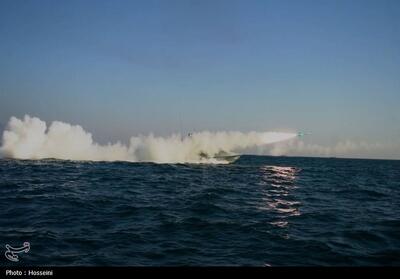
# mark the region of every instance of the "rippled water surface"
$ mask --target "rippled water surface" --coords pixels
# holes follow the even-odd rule
[[[107,162],[77,162],[54,160],[26,161],[22,160],[0,160],[0,244],[4,252],[6,243],[17,247],[27,240],[32,247],[28,253],[21,254],[19,263],[10,262],[2,256],[1,265],[158,265],[247,265],[254,266],[323,265],[400,265],[400,161],[303,158],[244,156],[232,165],[169,165],[145,163]]]

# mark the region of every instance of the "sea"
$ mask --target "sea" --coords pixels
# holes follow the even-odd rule
[[[388,160],[254,156],[247,155],[232,164],[173,164],[71,161],[47,159],[43,160],[0,159],[0,248],[0,265],[7,266],[265,266],[400,266],[400,161]],[[29,243],[29,250],[17,254],[18,261],[11,261],[4,256],[8,245],[14,248],[23,247],[24,243]]]

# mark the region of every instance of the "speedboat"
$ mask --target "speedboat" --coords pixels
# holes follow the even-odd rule
[[[232,154],[222,150],[212,156],[208,155],[206,152],[202,151],[199,154],[200,159],[214,159],[218,161],[224,162],[233,163],[239,159],[241,155],[236,154]]]

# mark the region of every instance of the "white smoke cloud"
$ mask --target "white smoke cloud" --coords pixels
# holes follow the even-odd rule
[[[365,158],[375,158],[400,159],[400,146],[398,143],[388,142],[383,143],[379,142],[375,143],[371,143],[364,141],[358,141],[346,139],[338,142],[332,146],[325,146],[317,144],[306,143],[300,140],[290,140],[285,142],[281,142],[269,147],[259,150],[259,152],[276,156],[288,155],[291,156],[307,156],[330,157]]]
[[[157,137],[153,135],[146,136],[132,137],[128,146],[120,143],[101,145],[94,142],[91,134],[85,131],[81,126],[55,121],[47,128],[46,123],[38,118],[26,115],[23,120],[13,117],[9,121],[7,130],[3,132],[2,146],[0,148],[0,156],[9,158],[26,159],[37,159],[50,158],[76,160],[111,161],[130,161],[134,162],[141,161],[164,163],[205,162],[199,156],[199,152],[205,152],[211,157],[221,151],[232,152],[247,148],[283,141],[296,137],[295,133],[259,132],[242,133],[238,132],[204,132],[194,133],[189,137],[183,137],[177,133],[167,137]],[[207,162],[214,162],[210,158]]]

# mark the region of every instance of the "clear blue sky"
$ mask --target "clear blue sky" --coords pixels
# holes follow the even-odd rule
[[[312,131],[314,140],[326,144],[341,139],[362,139],[374,141],[399,140],[400,133],[400,1],[337,0],[291,1],[192,1],[188,0],[176,1],[34,1],[0,0],[0,123],[3,127],[11,116],[22,116],[27,113],[47,121],[58,120],[80,125],[94,134],[95,139],[101,142],[127,139],[132,135],[152,132],[163,135],[178,131],[209,130],[279,130],[284,129]]]

